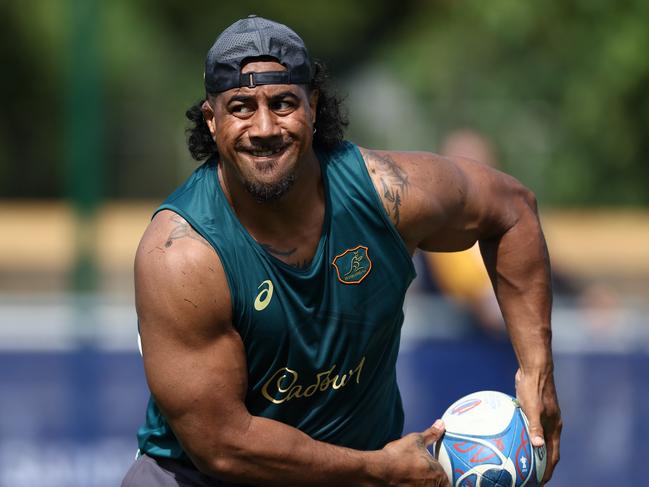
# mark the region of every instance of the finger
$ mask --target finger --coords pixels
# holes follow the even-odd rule
[[[423,436],[426,447],[439,440],[443,435],[445,431],[444,424],[441,419],[437,419],[429,428],[422,432],[422,436]]]
[[[545,442],[543,435],[543,430],[539,425],[534,427],[530,427],[530,435],[533,446],[538,448],[544,446]]]
[[[452,487],[452,485],[449,480],[445,473],[443,473],[443,474],[438,482],[438,487]]]
[[[548,441],[546,452],[547,456],[547,461],[545,470],[542,481],[542,486],[551,479],[556,464],[555,453],[552,441]]]
[[[444,471],[440,467],[441,473],[441,475],[439,476],[435,485],[439,487],[452,487],[452,485],[449,479]]]
[[[547,443],[547,450],[548,460],[545,473],[543,479],[543,483],[548,482],[552,477],[554,470],[560,459],[560,433],[563,426],[560,421]]]
[[[531,442],[534,447],[541,447],[545,445],[544,432],[541,422],[540,415],[540,411],[536,408],[528,408],[528,411],[526,411],[526,415],[528,419],[529,425],[529,434]]]
[[[541,397],[537,396],[533,391],[529,390],[529,381],[524,381],[525,377],[519,367],[515,375],[515,381],[517,397],[525,415],[528,420],[528,426],[532,445],[539,448],[545,444],[543,427],[541,421],[541,414],[543,406]]]

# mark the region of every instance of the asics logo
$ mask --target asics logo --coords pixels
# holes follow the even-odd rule
[[[273,295],[273,283],[269,280],[265,280],[259,285],[258,289],[262,289],[257,296],[255,300],[254,305],[255,310],[259,311],[263,311],[270,303]]]

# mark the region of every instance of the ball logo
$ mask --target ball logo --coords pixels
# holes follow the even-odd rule
[[[453,408],[450,412],[453,415],[460,415],[468,411],[473,409],[482,403],[481,399],[471,399],[462,402]]]
[[[523,429],[520,433],[520,437],[518,441],[518,444],[515,455],[515,458],[517,458],[517,462],[516,466],[518,474],[523,478],[527,477],[528,469],[528,459],[531,452],[529,448],[530,444],[527,438],[527,432]]]
[[[545,445],[542,446],[537,448],[536,449],[537,455],[539,459],[539,460],[543,461],[545,456],[546,450]]]

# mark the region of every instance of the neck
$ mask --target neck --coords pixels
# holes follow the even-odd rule
[[[303,238],[312,233],[313,228],[317,228],[319,234],[324,217],[325,200],[320,165],[315,154],[311,148],[299,163],[296,171],[294,183],[287,193],[277,200],[262,202],[257,201],[248,191],[228,164],[220,164],[219,179],[225,194],[240,221],[257,242],[273,242],[284,239]]]

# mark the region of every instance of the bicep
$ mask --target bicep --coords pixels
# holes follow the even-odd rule
[[[243,402],[247,384],[245,356],[239,335],[231,329],[218,334],[197,344],[171,333],[149,330],[169,327],[161,320],[147,323],[145,319],[142,333],[144,365],[150,389],[159,407],[188,454],[193,457],[219,450],[223,435],[242,426],[248,415]],[[188,326],[197,325],[195,321],[187,320]]]
[[[401,188],[399,220],[394,222],[408,247],[412,250],[416,248],[431,251],[456,251],[468,249],[477,241],[502,235],[515,224],[522,211],[529,209],[529,191],[513,178],[484,164],[462,158],[451,159],[428,153],[386,152],[394,166],[402,176],[400,180],[406,182]],[[363,153],[369,155],[368,167],[378,190],[382,182],[371,169],[379,166],[371,150]],[[384,205],[388,208],[391,201],[384,199]]]
[[[205,452],[212,452],[219,449],[220,433],[226,434],[234,428],[241,428],[247,419],[247,412],[243,403],[247,386],[246,360],[241,338],[232,326],[229,294],[223,270],[215,253],[195,240],[175,241],[172,247],[159,246],[158,238],[145,236],[138,252],[135,269],[136,299],[145,371],[149,387],[159,407],[188,454],[195,458]]]

